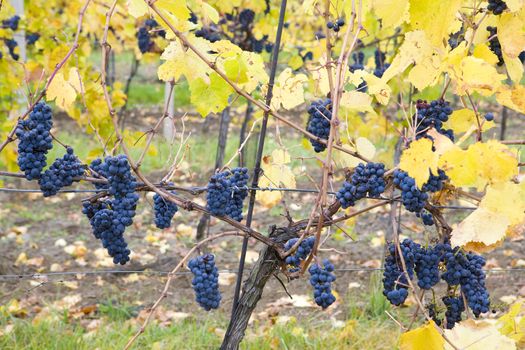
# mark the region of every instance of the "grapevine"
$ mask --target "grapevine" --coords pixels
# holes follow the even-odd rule
[[[307,131],[320,138],[325,140],[329,138],[328,137],[330,132],[330,121],[332,117],[331,109],[331,105],[332,101],[329,99],[324,100],[313,101],[308,110],[309,117],[307,125]],[[321,152],[326,149],[326,145],[310,138],[310,142],[314,148],[315,152]]]
[[[171,225],[172,219],[175,214],[178,210],[178,206],[174,203],[165,199],[156,193],[153,198],[154,200],[154,205],[155,223],[156,227],[162,229],[169,228]],[[176,194],[175,191],[171,193]]]
[[[211,254],[207,254],[191,259],[187,265],[193,274],[192,285],[196,296],[196,300],[202,308],[203,308],[207,311],[218,308],[221,300],[221,295],[219,291],[218,276],[218,270],[215,264],[215,257]]]
[[[314,299],[317,305],[321,306],[324,309],[328,307],[335,302],[336,298],[332,293],[331,283],[337,279],[333,273],[334,269],[334,265],[329,262],[328,259],[324,259],[322,266],[317,264],[312,264],[308,270],[311,276],[310,279],[310,283],[314,288]]]

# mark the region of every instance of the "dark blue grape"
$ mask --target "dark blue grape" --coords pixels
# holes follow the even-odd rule
[[[494,120],[494,116],[493,113],[487,113],[485,116],[485,120],[488,121],[492,121]]]
[[[433,127],[436,131],[454,141],[454,137],[452,129],[443,129],[443,123],[448,120],[453,111],[449,103],[440,98],[439,100],[435,100],[428,103],[422,100],[418,100],[416,104],[417,112],[414,121],[416,125],[416,139],[428,136],[426,134],[429,129]]]
[[[425,306],[428,312],[430,318],[439,326],[441,326],[442,322],[442,320],[439,315],[438,308],[436,304],[436,303],[433,302]]]
[[[9,51],[10,56],[16,61],[18,60],[20,56],[16,53],[15,54],[15,50],[18,45],[17,41],[16,41],[13,39],[4,39],[5,43]]]
[[[16,131],[16,135],[19,140],[18,149],[18,164],[20,168],[24,173],[27,180],[39,179],[41,175],[42,171],[46,164],[46,154],[52,147],[52,139],[50,132],[53,124],[51,108],[43,102],[39,102],[35,106],[28,119],[19,121]]]
[[[431,226],[435,224],[434,223],[433,217],[431,213],[423,209],[421,212],[416,213],[416,216],[421,218],[423,222],[423,224],[427,226]]]
[[[95,237],[102,240],[103,246],[108,250],[108,254],[112,257],[115,264],[124,264],[129,261],[130,252],[123,237],[126,227],[132,225],[135,214],[136,207],[139,197],[135,192],[137,184],[135,178],[131,173],[131,169],[126,155],[119,155],[114,157],[106,157],[103,162],[100,160],[94,160],[89,167],[108,180],[108,184],[96,184],[97,188],[103,189],[107,190],[112,199],[106,198],[102,199],[95,203],[84,203],[83,213],[89,218]]]
[[[173,217],[178,210],[178,206],[173,202],[165,199],[156,193],[153,198],[154,200],[154,205],[155,223],[157,228],[162,229],[168,228],[171,226],[171,222]],[[174,194],[176,192],[171,192]]]
[[[500,15],[508,8],[506,3],[504,1],[500,0],[488,0],[488,3],[487,10],[492,12],[495,15]]]
[[[341,189],[337,192],[336,196],[343,208],[355,205],[356,201],[367,196],[373,197],[377,197],[384,192],[386,185],[385,181],[383,177],[385,170],[384,164],[380,163],[369,163],[365,164],[361,163],[355,168],[351,177],[350,182],[345,181]]]
[[[492,52],[496,55],[498,59],[498,63],[497,64],[498,66],[502,66],[504,64],[504,60],[502,54],[502,50],[501,45],[497,36],[497,28],[492,26],[489,26],[486,28],[489,33],[489,38],[491,38],[489,41],[489,47]]]
[[[385,62],[386,58],[386,54],[385,53],[380,51],[381,50],[375,50],[374,54],[375,68],[373,74],[377,77],[381,78],[386,70],[389,68],[390,64]]]
[[[403,271],[403,267],[402,262],[396,247],[392,242],[388,246],[388,255],[386,255],[383,276],[383,293],[387,298],[391,304],[398,306],[404,303],[408,295],[408,282],[406,274]],[[406,268],[409,278],[413,278],[416,255],[417,252],[420,248],[420,246],[409,239],[405,239],[400,245]]]
[[[461,321],[461,315],[465,308],[464,303],[461,297],[446,296],[442,298],[442,300],[446,307],[445,318],[446,316],[446,329],[452,329],[456,323]]]
[[[421,247],[415,251],[415,270],[418,281],[418,286],[422,289],[428,290],[437,284],[440,280],[439,267],[439,263],[444,253],[444,248],[442,244],[435,245],[437,246],[427,248]]]
[[[294,254],[289,255],[285,260],[285,261],[288,266],[288,270],[291,272],[296,272],[300,270],[300,265],[308,256],[313,248],[315,241],[315,237],[311,236],[303,240],[296,250]],[[298,238],[294,238],[289,240],[285,243],[284,248],[287,252],[291,249],[298,240]]]
[[[40,38],[40,34],[36,33],[28,33],[26,36],[27,45],[34,45],[39,38]]]
[[[309,118],[307,125],[307,131],[311,133],[320,139],[327,140],[329,136],[330,130],[330,121],[332,117],[332,103],[331,99],[327,99],[323,100],[318,100],[313,102],[308,109]],[[319,153],[326,149],[326,145],[319,142],[313,139],[310,139],[310,142],[314,148],[314,151]]]
[[[6,20],[3,20],[2,23],[2,27],[7,29],[7,28],[12,30],[15,31],[18,29],[19,22],[20,20],[20,16],[16,15],[14,15],[14,16]]]
[[[196,295],[196,300],[199,304],[202,307],[207,311],[218,308],[221,300],[221,295],[219,291],[218,274],[218,270],[215,264],[215,259],[213,254],[206,254],[192,259],[189,261],[188,266],[193,275],[192,285]]]
[[[336,23],[339,27],[343,27],[345,24],[345,19],[343,18],[339,18],[336,22]]]
[[[140,27],[137,33],[137,35],[139,50],[143,53],[149,52],[153,45],[153,43],[150,36],[149,31],[146,27]]]
[[[228,216],[240,222],[243,218],[242,213],[244,199],[246,198],[248,193],[247,188],[247,184],[249,177],[247,168],[235,168],[214,175],[211,177],[207,187],[207,208],[213,215],[220,216]]]
[[[336,298],[332,293],[331,287],[331,283],[337,279],[333,273],[334,269],[334,265],[329,262],[328,259],[323,259],[323,266],[319,266],[318,264],[312,264],[309,269],[310,277],[310,283],[314,288],[314,299],[317,305],[318,305],[325,309],[335,302]]]
[[[405,172],[401,170],[396,170],[394,173],[394,178],[393,183],[401,189],[402,195],[402,201],[404,206],[408,211],[417,213],[421,211],[424,207],[428,199],[428,194],[425,192],[418,189],[416,185],[415,180],[411,177]]]
[[[254,20],[255,16],[255,12],[253,10],[249,9],[245,9],[240,12],[240,13],[238,17],[238,20],[241,26],[242,31],[243,30],[247,30],[250,26]]]
[[[61,158],[55,160],[48,170],[45,171],[40,177],[39,182],[40,188],[43,193],[44,197],[55,195],[61,188],[69,186],[75,181],[79,181],[78,177],[82,176],[85,172],[85,168],[75,155],[73,149],[68,147],[65,155]]]
[[[206,40],[211,41],[209,42],[213,43],[222,39],[220,35],[215,27],[203,27],[200,29],[195,31],[195,36],[197,37],[201,37]]]
[[[427,192],[437,192],[443,189],[443,184],[448,178],[448,177],[444,171],[440,169],[438,169],[438,175],[434,175],[431,171],[430,174],[429,179],[422,187],[422,191]]]

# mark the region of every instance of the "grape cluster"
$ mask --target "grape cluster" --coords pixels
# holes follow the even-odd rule
[[[10,56],[17,62],[20,57],[15,51],[15,50],[18,45],[18,43],[13,39],[5,39],[4,41],[9,51]]]
[[[388,246],[388,255],[385,259],[385,263],[383,277],[383,294],[386,296],[390,303],[397,306],[402,304],[406,299],[408,295],[408,281],[404,272],[402,263],[395,245],[391,242]],[[419,249],[419,245],[408,239],[405,239],[400,245],[409,279],[413,277],[415,261],[416,257],[415,252]]]
[[[97,188],[101,188],[106,189],[113,199],[104,199],[94,203],[88,202],[84,203],[83,213],[89,218],[95,237],[102,240],[103,246],[108,250],[108,254],[112,257],[115,264],[124,264],[129,261],[130,252],[123,237],[126,227],[132,225],[139,196],[135,193],[136,181],[131,171],[126,155],[119,155],[114,157],[106,157],[104,161],[96,160],[91,164],[91,168],[97,172],[100,176],[104,176],[108,180],[108,184],[96,184]]]
[[[433,127],[441,134],[446,136],[453,141],[454,139],[453,129],[443,129],[443,123],[447,121],[452,113],[452,109],[449,104],[449,102],[441,99],[428,102],[419,99],[416,104],[417,111],[415,120],[416,126],[416,139],[423,137],[427,137],[426,132]]]
[[[331,99],[327,99],[323,100],[318,100],[313,102],[308,109],[309,118],[307,125],[307,131],[311,133],[321,139],[326,140],[328,139],[330,131],[330,121],[332,117],[332,103]],[[314,149],[317,153],[324,151],[326,149],[326,145],[319,142],[313,139],[310,139],[310,142]]]
[[[464,302],[461,297],[447,296],[441,298],[446,307],[445,317],[446,317],[446,329],[452,329],[456,322],[461,322],[461,315],[465,310]]]
[[[28,119],[19,121],[16,131],[16,135],[19,140],[18,149],[18,164],[20,168],[25,174],[27,180],[39,179],[42,171],[46,164],[46,154],[52,147],[52,139],[50,133],[53,124],[51,108],[43,102],[38,102],[30,114]]]
[[[40,34],[36,33],[28,33],[26,36],[27,45],[34,45],[39,38],[40,38]]]
[[[18,28],[19,23],[20,19],[20,16],[16,15],[14,15],[14,16],[8,19],[4,20],[2,20],[2,28],[6,29],[10,29],[14,31],[16,31]]]
[[[497,64],[498,66],[502,66],[504,64],[504,60],[502,54],[502,50],[501,45],[497,36],[497,28],[492,26],[489,26],[486,28],[489,33],[489,38],[491,38],[489,41],[489,47],[492,52],[496,55],[498,59],[498,63]]]
[[[69,186],[76,180],[74,179],[83,175],[85,171],[84,167],[77,157],[75,156],[72,148],[68,147],[65,155],[61,158],[55,160],[49,168],[43,173],[38,181],[39,181],[40,188],[43,193],[44,197],[55,195],[61,188]]]
[[[213,215],[220,216],[228,216],[240,222],[243,218],[242,213],[244,199],[246,198],[248,193],[247,188],[247,184],[249,176],[247,168],[235,168],[214,175],[211,177],[207,187],[207,208]]]
[[[154,200],[154,205],[155,223],[157,228],[162,229],[168,228],[171,226],[171,222],[173,217],[178,210],[178,206],[173,202],[165,199],[161,196],[156,193],[153,198]],[[175,192],[172,193],[175,194]]]
[[[344,18],[340,18],[333,22],[331,21],[327,22],[327,27],[335,32],[339,32],[342,26],[343,27],[345,24],[345,20]]]
[[[384,164],[380,163],[373,163],[371,162],[366,164],[360,163],[354,170],[350,182],[345,181],[341,189],[337,192],[336,196],[344,209],[354,205],[356,201],[363,198],[367,195],[371,197],[377,197],[384,192],[386,185],[385,181],[383,177],[385,170]]]
[[[444,248],[442,244],[438,244],[433,247],[417,247],[414,252],[415,258],[415,270],[418,280],[418,286],[422,289],[428,290],[438,283],[440,280],[439,265],[444,253]]]
[[[375,68],[373,74],[377,77],[381,78],[390,65],[390,64],[385,62],[386,58],[386,54],[383,52],[379,50],[375,50],[374,54]]]
[[[451,49],[454,49],[459,46],[460,43],[465,40],[464,35],[465,35],[463,26],[461,29],[454,33],[449,36],[448,41],[449,46],[450,44]]]
[[[335,302],[336,298],[332,293],[331,287],[331,283],[335,281],[336,277],[333,273],[334,269],[334,265],[327,260],[329,259],[323,259],[323,266],[316,264],[312,264],[309,269],[310,277],[310,283],[314,288],[314,299],[317,305],[318,305],[325,309]]]
[[[285,261],[289,268],[289,272],[296,272],[300,270],[300,266],[301,262],[305,260],[308,256],[313,248],[315,241],[315,237],[311,236],[303,240],[297,248],[294,254],[288,256]],[[284,248],[287,252],[295,245],[299,238],[292,238],[285,243]]]
[[[401,193],[403,205],[408,211],[418,213],[423,209],[429,197],[427,193],[419,189],[416,185],[415,180],[411,177],[405,172],[401,170],[395,170],[393,183],[401,189]]]
[[[163,29],[155,32],[151,35],[151,31],[159,25],[155,20],[151,19],[147,19],[144,23],[144,25],[140,27],[136,35],[138,40],[139,51],[140,50],[142,54],[148,52],[152,49],[154,42],[151,40],[157,36],[165,37],[166,33]]]
[[[205,254],[192,259],[188,263],[189,268],[193,274],[192,286],[196,294],[196,300],[199,304],[202,307],[207,311],[218,308],[221,300],[221,295],[219,291],[218,274],[218,270],[215,264],[215,257],[211,254]]]
[[[441,326],[442,320],[439,316],[439,314],[438,307],[436,303],[433,302],[428,304],[424,307],[427,309],[429,316],[436,324],[436,325]]]
[[[423,224],[427,226],[431,226],[434,225],[434,222],[432,214],[426,210],[425,211],[424,209],[417,213],[416,212],[416,216],[421,218],[423,222]]]
[[[352,56],[354,63],[350,65],[349,64],[349,69],[352,73],[358,70],[364,70],[364,53],[360,51],[361,52],[355,53]],[[365,81],[363,81],[357,86],[357,90],[362,92],[366,92],[367,90],[367,85]]]
[[[487,10],[492,12],[495,15],[500,15],[508,8],[506,3],[504,1],[500,0],[488,0],[488,3]]]
[[[220,34],[218,29],[216,26],[212,25],[208,27],[202,27],[202,28],[195,31],[195,35],[196,37],[200,37],[213,43],[217,41],[221,40]]]
[[[225,35],[229,40],[244,50],[253,52],[260,53],[264,50],[271,52],[273,48],[273,44],[268,41],[268,36],[264,35],[258,40],[254,35],[254,22],[256,14],[252,9],[244,9],[237,13],[227,13],[219,22],[219,24],[225,26],[229,35]],[[220,40],[219,29],[211,27],[207,29],[211,31],[208,40],[212,41]],[[214,29],[216,33],[212,33]]]
[[[448,177],[444,171],[440,169],[438,169],[438,175],[434,175],[431,171],[429,178],[429,180],[422,186],[422,190],[426,192],[437,192],[443,189],[443,184],[448,178]]]
[[[461,285],[461,290],[467,301],[468,305],[477,318],[481,313],[489,312],[490,303],[489,295],[485,285],[485,274],[483,270],[485,263],[485,259],[481,256],[471,253],[464,254],[459,247],[452,248],[447,243],[447,250],[442,259],[446,266],[446,271],[442,275],[442,279],[446,281],[448,285],[452,286],[457,285]]]

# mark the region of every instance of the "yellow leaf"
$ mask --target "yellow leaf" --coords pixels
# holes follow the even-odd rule
[[[437,175],[438,171],[438,167],[437,167],[439,158],[437,154],[432,151],[432,141],[426,138],[421,138],[420,140],[414,141],[410,144],[409,148],[402,153],[399,167],[415,179],[417,185],[420,189],[428,180],[431,172]]]
[[[466,320],[459,323],[457,323],[453,329],[444,331],[448,339],[453,343],[456,348],[472,350],[512,350],[516,349],[516,345],[513,340],[499,333],[498,329],[493,325],[487,322],[483,321]],[[445,349],[449,350],[454,348],[445,342]]]
[[[454,110],[448,121],[444,123],[444,129],[453,129],[455,134],[469,131],[473,129],[477,129],[478,122],[474,111],[466,108],[458,110]],[[483,122],[482,131],[486,131],[496,126],[494,122],[488,122],[480,117],[480,123]]]
[[[296,55],[293,55],[288,62],[288,66],[294,70],[298,70],[302,66],[304,62],[302,58],[300,56]]]
[[[291,160],[289,153],[284,149],[277,149],[273,151],[271,156],[265,156],[262,165],[263,175],[260,181],[260,187],[280,187],[281,185],[288,188],[296,188],[296,182],[294,174],[288,164]],[[256,198],[266,207],[270,208],[278,204],[282,197],[281,193],[278,191],[259,191]]]
[[[425,325],[418,328],[402,334],[400,338],[399,346],[400,350],[442,350],[445,342],[444,340],[437,330],[435,325],[433,321],[431,321]]]
[[[461,4],[461,0],[443,0],[439,1],[429,0],[410,0],[410,6],[409,10],[410,14],[410,25],[412,29],[417,30],[419,29],[424,30],[429,40],[436,46],[443,46],[443,40],[448,38],[449,33],[455,32],[458,28],[455,31],[453,26],[456,19],[456,13],[460,8]]]
[[[149,8],[147,4],[144,0],[128,0],[127,4],[130,15],[136,18],[140,17],[144,15],[148,12]]]
[[[186,0],[179,0],[175,1],[171,0],[159,0],[155,2],[157,8],[165,10],[172,14],[180,20],[187,20],[190,16],[190,12],[186,4]]]
[[[509,75],[509,76],[514,83],[519,84],[523,75],[524,71],[523,63],[521,61],[518,57],[510,58],[504,51],[502,54],[505,64],[505,66]]]
[[[505,106],[515,110],[522,113],[525,113],[525,87],[521,85],[517,85],[512,87],[505,86],[501,86],[497,93],[496,98],[499,103]]]
[[[498,39],[501,45],[502,51],[503,53],[512,58],[517,58],[521,52],[525,50],[525,7],[522,8],[519,13],[509,13],[505,12],[498,17],[497,34]]]
[[[459,66],[451,74],[457,80],[456,91],[459,95],[464,95],[468,92],[476,91],[486,96],[492,95],[501,85],[501,81],[506,79],[506,75],[498,73],[495,67],[482,59],[471,56],[463,58]]]
[[[386,28],[391,27],[397,27],[409,19],[409,0],[400,0],[396,1],[388,0],[373,0],[372,3],[373,9],[375,13],[381,20],[381,25]]]
[[[368,159],[373,159],[376,153],[376,149],[373,143],[369,139],[362,137],[356,138],[354,150],[364,157]],[[342,163],[343,167],[347,167],[352,168],[356,167],[358,164],[364,162],[358,158],[342,152],[337,152],[339,153],[334,154],[335,159]]]
[[[210,83],[208,84],[200,78],[190,82],[191,100],[192,104],[195,106],[197,111],[205,118],[210,113],[217,113],[222,111],[228,104],[228,99],[233,90],[233,88],[221,77],[216,73],[214,72],[210,74]]]
[[[373,112],[372,105],[372,99],[367,93],[361,92],[354,90],[350,91],[345,91],[342,96],[340,102],[341,107],[350,110],[354,110],[359,112],[363,112],[367,111],[369,112]]]
[[[485,251],[495,246],[504,239],[510,226],[525,222],[525,182],[518,184],[506,182],[487,187],[486,194],[481,201],[478,208],[459,224],[452,232],[451,244],[461,246],[473,243],[470,247],[474,250],[479,251]]]
[[[47,100],[50,101],[55,100],[56,104],[62,109],[66,109],[70,108],[72,104],[75,100],[77,95],[77,91],[80,91],[80,84],[76,68],[71,68],[69,74],[69,79],[66,81],[62,72],[59,72],[52,81],[46,93]]]
[[[279,109],[281,105],[284,108],[289,110],[303,103],[304,103],[304,85],[308,80],[305,74],[298,74],[294,76],[291,68],[286,68],[279,76],[273,90],[272,108]]]
[[[498,60],[498,58],[490,49],[486,43],[481,43],[477,45],[476,45],[473,52],[473,56],[482,59],[492,65],[493,65],[497,64]]]
[[[508,312],[499,318],[497,323],[499,327],[499,332],[504,335],[516,341],[517,342],[521,342],[525,337],[525,317],[517,317],[523,310],[523,301],[518,301],[510,307]]]

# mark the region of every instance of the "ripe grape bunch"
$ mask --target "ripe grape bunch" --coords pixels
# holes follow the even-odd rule
[[[138,40],[139,50],[143,53],[149,52],[152,48],[154,43],[153,43],[152,39],[158,36],[165,37],[166,33],[164,30],[155,31],[151,35],[151,31],[158,27],[158,23],[152,19],[147,19],[144,23],[144,25],[140,27],[136,35]]]
[[[2,20],[2,28],[5,29],[9,29],[13,31],[16,31],[18,28],[19,23],[20,19],[20,16],[16,15],[14,15],[14,16],[8,19],[4,20]]]
[[[331,21],[327,22],[327,27],[335,32],[339,32],[342,26],[343,27],[345,24],[345,20],[344,18],[340,18],[333,22]]]
[[[163,197],[156,193],[153,198],[154,200],[154,204],[155,224],[157,228],[162,229],[168,228],[171,226],[171,222],[173,217],[178,210],[178,206],[173,202],[163,198]],[[176,192],[171,192],[174,194]]]
[[[392,304],[397,306],[403,304],[408,295],[408,281],[404,272],[402,263],[395,245],[391,242],[388,246],[388,252],[389,254],[385,259],[383,278],[383,293],[390,302]],[[403,257],[409,278],[413,277],[415,261],[416,257],[414,253],[418,247],[415,243],[408,239],[405,239],[400,245]]]
[[[218,270],[215,264],[215,257],[211,254],[206,254],[194,258],[189,261],[188,266],[193,274],[192,286],[196,294],[196,300],[199,304],[202,307],[207,311],[218,308],[221,300],[221,295],[219,291],[218,276]]]
[[[496,55],[498,59],[498,63],[497,64],[498,66],[502,66],[504,64],[504,60],[502,54],[502,50],[501,45],[497,36],[497,28],[492,26],[489,26],[486,28],[489,33],[489,47],[492,52]]]
[[[442,124],[448,120],[453,111],[448,101],[444,101],[443,99],[439,99],[426,103],[428,101],[418,100],[416,104],[417,112],[415,116],[416,132],[416,139],[423,137],[428,137],[426,134],[429,129],[433,127],[441,134],[447,136],[450,140],[454,141],[453,129],[444,129]]]
[[[53,124],[51,108],[43,102],[38,102],[30,114],[28,119],[19,121],[16,131],[16,135],[19,140],[18,149],[18,164],[20,168],[24,173],[27,180],[39,179],[41,175],[42,171],[46,164],[46,155],[52,147],[52,139],[50,132]]]
[[[485,273],[482,268],[485,264],[485,259],[481,256],[471,253],[464,253],[459,247],[451,248],[449,244],[446,245],[447,250],[444,256],[443,260],[446,266],[446,271],[442,275],[442,279],[446,281],[449,286],[461,285],[461,293],[465,296],[469,307],[477,318],[482,313],[489,312],[490,303],[489,294],[485,285]]]
[[[385,62],[386,58],[386,54],[385,53],[380,51],[381,50],[375,50],[374,55],[374,59],[376,68],[374,70],[373,74],[377,77],[381,78],[386,70],[389,68],[390,64]]]
[[[83,212],[89,218],[95,237],[102,240],[103,246],[108,250],[108,254],[113,258],[113,263],[123,265],[130,260],[130,251],[127,247],[127,244],[123,237],[126,227],[132,224],[139,196],[135,193],[136,181],[132,174],[126,155],[119,155],[114,157],[106,157],[104,161],[98,160],[92,162],[91,167],[99,175],[105,177],[108,181],[108,185],[98,185],[98,188],[106,189],[108,193],[114,199],[106,198],[101,199],[94,203],[89,202],[85,202]]]
[[[395,170],[393,183],[401,189],[402,195],[402,201],[404,206],[408,211],[418,213],[423,209],[429,197],[427,193],[419,189],[418,188],[414,179],[405,172],[401,170]]]
[[[418,286],[422,289],[429,290],[440,281],[439,265],[444,253],[444,244],[438,244],[433,247],[422,247],[417,244],[413,244],[414,254],[415,270],[418,281]]]
[[[243,220],[242,212],[244,199],[246,198],[248,193],[247,188],[247,184],[249,177],[247,168],[235,168],[214,175],[211,177],[207,187],[207,208],[213,215],[220,216],[227,216],[239,222]]]
[[[240,11],[235,10],[227,14],[218,22],[225,27],[221,28],[226,32],[224,36],[233,43],[238,45],[242,50],[260,53],[264,50],[271,52],[273,45],[268,42],[268,35],[264,35],[258,39],[254,36],[254,22],[256,15],[254,11],[250,9],[244,9]],[[219,34],[211,31],[210,32],[212,39],[220,39]],[[209,28],[210,30],[214,28]]]
[[[41,176],[39,180],[40,189],[43,193],[44,197],[55,195],[61,188],[69,186],[75,181],[79,181],[78,177],[82,176],[85,172],[85,168],[83,165],[75,155],[72,148],[68,147],[66,153],[62,158],[56,159],[48,169]]]
[[[384,164],[380,163],[369,163],[365,164],[361,163],[354,169],[350,182],[345,181],[341,189],[337,192],[336,197],[344,208],[355,205],[355,202],[367,196],[373,197],[377,197],[384,192],[386,185],[385,181],[383,177],[385,170]]]
[[[309,119],[307,125],[307,131],[311,133],[320,139],[327,140],[329,136],[331,126],[330,122],[332,118],[332,103],[331,99],[327,99],[323,100],[318,100],[313,102],[308,109]],[[317,153],[324,151],[326,149],[326,145],[317,141],[313,139],[310,139],[310,142],[314,149]]]
[[[500,0],[488,0],[488,3],[487,10],[492,12],[495,15],[500,15],[508,8],[506,3],[504,1]]]
[[[333,273],[334,269],[334,265],[330,263],[328,259],[323,259],[323,267],[315,263],[310,266],[309,270],[308,270],[311,276],[310,279],[310,283],[314,288],[314,299],[317,305],[318,305],[325,309],[335,302],[336,298],[332,293],[331,284],[337,279]]]
[[[441,299],[446,307],[445,318],[446,316],[446,328],[451,329],[454,327],[455,323],[460,322],[462,318],[461,315],[465,310],[465,306],[462,298],[453,296],[446,296]]]
[[[315,242],[315,237],[311,236],[303,240],[297,248],[294,254],[292,254],[286,257],[285,261],[288,266],[289,272],[296,272],[300,270],[300,266],[301,262],[305,260],[308,256],[312,250]],[[284,248],[287,252],[296,244],[299,239],[297,238],[292,238],[285,243]]]

